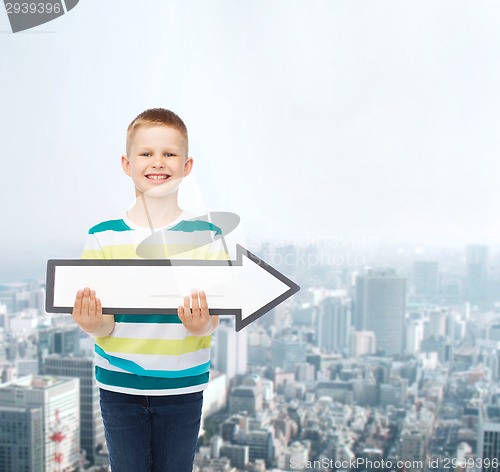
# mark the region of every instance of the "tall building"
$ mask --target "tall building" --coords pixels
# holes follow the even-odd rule
[[[39,375],[39,362],[35,359],[17,359],[16,361],[17,373],[17,377],[24,377],[30,375]]]
[[[229,458],[231,466],[242,470],[245,469],[248,464],[249,460],[249,446],[245,445],[240,445],[226,444],[220,447],[220,456],[223,457]]]
[[[500,324],[492,324],[488,329],[488,339],[493,341],[500,342]]]
[[[81,329],[77,326],[69,326],[71,327],[59,328],[54,331],[54,353],[64,355],[79,354],[79,341],[81,333]]]
[[[105,443],[104,430],[99,405],[99,390],[95,381],[94,372],[94,361],[92,357],[79,357],[63,356],[56,353],[45,358],[44,370],[47,375],[70,377],[80,379],[80,447],[86,458],[91,464],[95,464],[95,454],[97,446]]]
[[[80,421],[80,404],[79,400],[80,388],[79,379],[62,378],[46,376],[28,376],[0,386],[0,407],[9,407],[31,409],[40,409],[43,415],[41,444],[43,452],[44,470],[70,470],[79,463]],[[19,434],[19,442],[27,443],[28,430],[21,430]]]
[[[229,396],[229,410],[230,414],[245,412],[249,414],[255,414],[262,409],[262,393],[258,386],[241,385],[233,389]]]
[[[348,349],[349,341],[349,334],[351,326],[351,300],[345,295],[325,297],[320,304],[317,319],[317,344],[324,352],[329,353],[342,351]]]
[[[488,271],[488,247],[483,245],[468,245],[466,248],[466,278],[465,282],[466,296],[466,301],[473,303],[481,303],[487,301]]]
[[[298,363],[306,362],[307,354],[307,344],[296,335],[286,334],[285,335],[277,336],[272,339],[272,367],[278,367],[288,372],[295,372],[295,365]]]
[[[425,338],[431,337],[438,338],[446,336],[447,332],[447,326],[448,314],[446,309],[440,309],[436,310],[432,310],[428,313],[428,317],[427,324],[425,331]]]
[[[248,418],[246,414],[235,414],[226,419],[220,426],[220,435],[224,441],[228,441],[232,443],[237,433],[241,431],[248,431]]]
[[[409,461],[413,466],[421,462],[425,462],[426,454],[426,448],[427,444],[425,432],[417,426],[408,427],[403,430],[400,440],[400,455],[404,461]],[[409,472],[420,472],[423,468],[414,466],[414,467],[409,466],[405,470]]]
[[[271,337],[262,327],[255,327],[248,335],[248,361],[250,365],[264,365],[269,363],[271,356]]]
[[[292,469],[304,470],[303,465],[305,465],[309,459],[309,446],[310,446],[307,442],[304,444],[297,441],[293,441],[289,446],[285,447],[278,459],[278,465],[281,470],[294,470]]]
[[[424,335],[424,328],[423,321],[419,319],[412,319],[407,321],[406,326],[406,332],[405,353],[411,355],[417,355],[420,351],[421,345]]]
[[[245,446],[248,446],[249,450],[249,460],[253,462],[258,459],[263,459],[268,467],[271,467],[274,457],[274,438],[272,428],[267,429],[257,429],[246,432],[237,432],[234,439],[233,444]]]
[[[357,331],[369,330],[375,333],[377,348],[384,351],[386,355],[397,355],[402,353],[404,345],[404,321],[406,305],[406,279],[396,274],[393,269],[371,271],[366,275],[356,277],[355,323],[354,324]]]
[[[376,343],[375,334],[371,331],[355,331],[350,333],[349,352],[349,357],[360,357],[365,355],[374,354],[376,351]]]
[[[220,456],[220,449],[223,445],[223,441],[222,437],[218,435],[215,435],[211,437],[210,442],[210,457],[213,458],[219,458]]]
[[[237,375],[241,375],[246,374],[248,358],[248,335],[247,330],[243,330],[236,332],[234,328],[234,320],[230,320],[221,318],[220,323],[214,335],[214,348],[215,352],[213,358],[215,361],[215,367],[218,371],[226,374],[226,378],[228,383]]]
[[[307,326],[312,325],[314,321],[316,313],[316,307],[311,304],[306,304],[302,306],[294,308],[291,312],[293,325],[296,326],[300,325]]]
[[[39,372],[43,372],[44,357],[52,354],[71,355],[78,355],[80,351],[80,339],[81,331],[79,327],[75,325],[74,326],[60,327],[42,327],[38,329],[37,335],[38,339],[37,348],[37,353],[39,364]]]
[[[396,406],[401,406],[405,403],[407,396],[408,380],[398,377],[390,379],[390,383],[383,383],[380,385],[379,398],[380,405],[383,406],[391,405]]]
[[[8,314],[7,305],[0,303],[0,328],[3,328],[6,332],[9,328],[9,318]]]
[[[225,408],[227,404],[228,394],[226,375],[217,371],[210,371],[210,379],[207,387],[203,392],[202,424],[205,417],[207,417]]]
[[[306,384],[313,384],[315,380],[315,366],[307,362],[303,363],[297,363],[295,370],[295,377],[298,382]]]
[[[17,407],[0,406],[0,470],[5,471],[45,472],[43,453],[43,416],[41,408]]]
[[[480,415],[479,422],[477,448],[477,457],[482,459],[482,472],[500,472],[500,464],[497,462],[493,463],[493,459],[499,460],[500,456],[500,407],[496,405],[483,405],[480,409],[479,413]]]
[[[418,300],[433,300],[438,295],[439,287],[439,265],[437,261],[429,261],[415,261],[413,264],[413,282],[415,289],[415,295]]]

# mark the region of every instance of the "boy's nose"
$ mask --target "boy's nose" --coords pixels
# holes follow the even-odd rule
[[[165,163],[164,162],[163,156],[158,154],[156,154],[154,155],[153,164],[152,162],[153,167],[164,167]]]

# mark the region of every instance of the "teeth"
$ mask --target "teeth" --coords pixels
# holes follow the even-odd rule
[[[162,180],[167,179],[167,175],[149,175],[148,177],[149,179],[158,180]]]

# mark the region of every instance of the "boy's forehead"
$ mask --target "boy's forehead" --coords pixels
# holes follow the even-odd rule
[[[180,131],[173,127],[166,125],[154,125],[150,126],[142,126],[133,131],[132,135],[130,138],[132,146],[163,146],[178,147],[176,148],[187,150],[187,141]]]

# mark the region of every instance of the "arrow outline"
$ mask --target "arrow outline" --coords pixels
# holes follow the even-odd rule
[[[240,245],[236,244],[237,260],[207,260],[185,259],[62,259],[50,259],[47,263],[45,309],[47,313],[72,313],[73,307],[54,307],[55,270],[57,266],[213,266],[243,266],[243,255],[279,280],[288,287],[286,291],[243,319],[241,308],[219,309],[209,307],[209,315],[228,315],[235,316],[235,331],[239,331],[258,319],[266,313],[300,290],[300,286],[291,280],[276,269]],[[131,314],[135,315],[154,314],[177,315],[177,309],[167,308],[148,308],[144,309],[132,308],[111,308],[103,308],[103,314]]]

